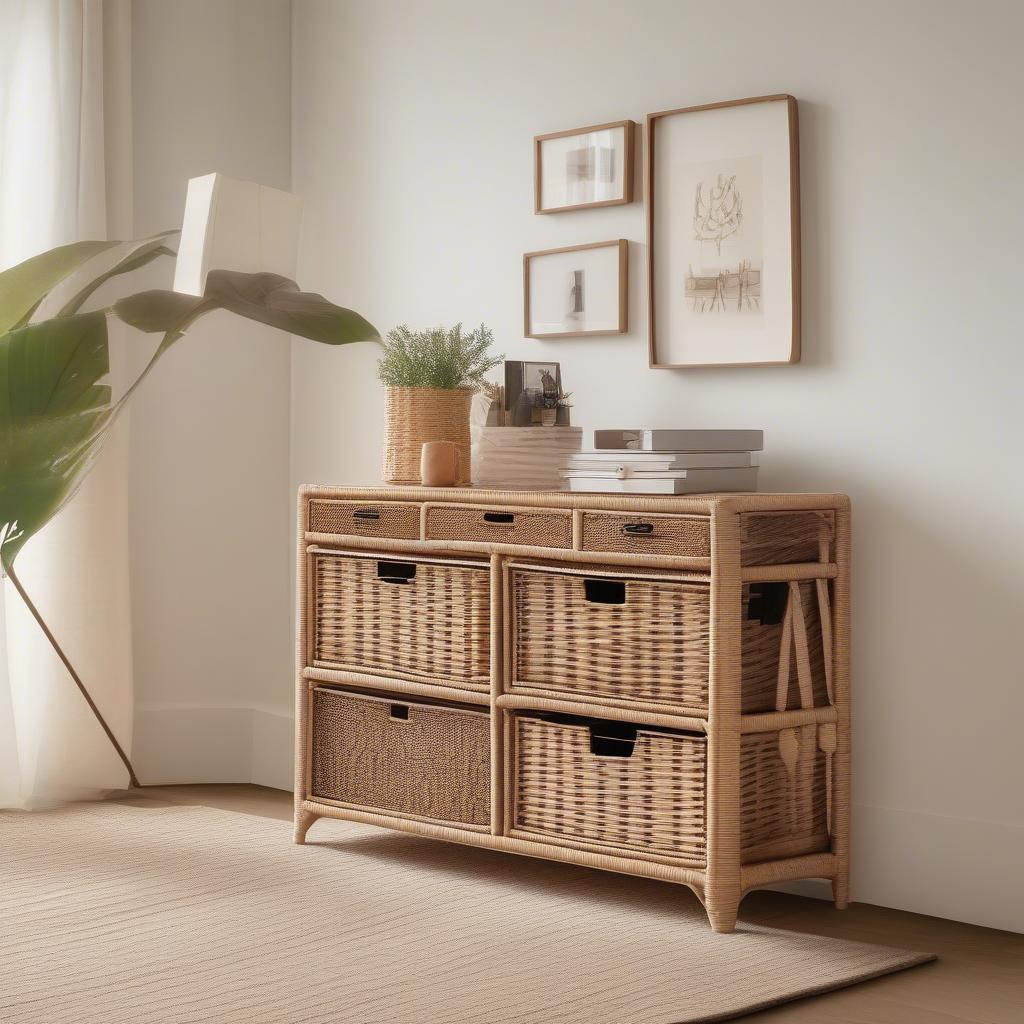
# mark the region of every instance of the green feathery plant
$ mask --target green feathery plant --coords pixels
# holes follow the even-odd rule
[[[56,248],[0,273],[0,573],[8,576],[59,656],[129,772],[132,786],[139,785],[134,769],[78,675],[20,582],[13,566],[20,550],[72,497],[91,467],[106,435],[128,399],[156,363],[198,318],[215,309],[222,309],[331,346],[380,339],[375,328],[355,312],[334,305],[318,294],[300,292],[294,282],[274,274],[210,271],[202,297],[161,290],[143,291],[94,312],[79,312],[101,284],[174,252],[167,243],[175,230],[135,243],[86,241]],[[162,339],[140,377],[115,401],[109,381],[108,319],[116,318],[142,331],[162,334]],[[112,267],[91,277],[51,318],[37,319],[40,308],[53,289],[85,268],[92,259],[117,246],[125,248]]]
[[[491,355],[488,351],[494,340],[492,332],[483,324],[471,333],[464,334],[461,322],[448,330],[441,327],[414,333],[405,323],[390,331],[383,345],[384,353],[377,366],[380,381],[388,387],[432,388],[450,390],[464,388],[478,390],[482,387],[486,373],[504,359],[503,354]]]

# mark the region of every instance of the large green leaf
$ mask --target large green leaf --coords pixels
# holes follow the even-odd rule
[[[59,316],[68,316],[78,312],[89,297],[105,283],[117,276],[132,272],[163,256],[173,256],[177,254],[164,243],[171,237],[181,233],[177,230],[163,232],[133,244],[128,250],[113,266],[84,285],[60,310]]]
[[[334,305],[320,295],[300,292],[295,283],[275,275],[212,271],[208,276],[206,294],[200,298],[162,290],[144,292],[117,302],[111,310],[135,328],[164,335],[150,363],[128,391],[115,403],[105,379],[109,365],[106,312],[64,316],[19,328],[0,336],[0,561],[8,568],[25,543],[62,507],[83,479],[119,409],[164,353],[198,317],[218,307],[329,345],[380,339],[375,329],[358,314]]]
[[[59,510],[83,479],[112,415],[111,389],[102,382],[109,369],[106,315],[99,312],[32,324],[0,336],[0,534],[0,561],[6,569],[26,542]]]
[[[143,331],[170,333],[178,332],[198,315],[215,308],[223,308],[242,316],[312,340],[335,345],[366,341],[380,341],[377,330],[359,314],[335,305],[319,294],[300,292],[295,282],[278,275],[267,273],[250,274],[223,270],[211,270],[207,276],[204,295],[200,297],[159,290],[143,292],[114,303],[114,312],[122,319]]]
[[[0,333],[11,330],[24,324],[47,294],[70,274],[99,254],[122,243],[115,241],[83,241],[60,247],[41,254],[0,273]]]

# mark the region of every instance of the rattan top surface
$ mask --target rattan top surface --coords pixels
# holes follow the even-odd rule
[[[436,502],[520,506],[641,510],[707,514],[718,508],[739,511],[761,511],[849,508],[849,497],[840,493],[815,492],[799,493],[714,493],[699,495],[627,495],[616,493],[595,493],[521,490],[498,490],[469,487],[436,488],[408,485],[335,485],[311,484],[300,487],[300,499],[311,497],[360,500]]]

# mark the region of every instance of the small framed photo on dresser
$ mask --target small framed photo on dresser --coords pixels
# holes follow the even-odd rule
[[[627,290],[628,284],[628,241],[620,239],[528,253],[524,255],[524,336],[540,339],[622,334],[628,330]]]
[[[628,120],[536,136],[534,142],[535,178],[535,213],[542,214],[630,203],[633,199],[635,123]]]

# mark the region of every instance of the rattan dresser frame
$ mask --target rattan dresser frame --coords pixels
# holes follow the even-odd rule
[[[731,494],[684,497],[649,497],[408,487],[305,487],[300,490],[298,515],[295,842],[302,844],[311,825],[320,817],[352,820],[442,840],[684,884],[701,899],[715,932],[732,931],[742,896],[752,889],[791,880],[814,878],[830,879],[836,908],[846,908],[849,897],[850,787],[849,612],[850,500],[839,494]],[[508,692],[507,665],[508,624],[503,621],[503,570],[507,563],[524,559],[534,563],[585,564],[615,571],[668,569],[703,574],[710,582],[710,674],[707,715],[665,709]],[[706,735],[706,867],[700,869],[571,841],[548,842],[509,835],[507,753],[512,717],[523,710],[585,715],[702,733]],[[490,694],[434,685],[314,666],[310,646],[316,612],[308,566],[314,553],[323,549],[436,559],[489,558],[491,573]],[[404,817],[311,796],[312,691],[327,684],[479,705],[491,713],[491,827],[489,833],[449,823]],[[741,848],[740,750],[744,733],[797,729],[811,725],[828,730],[830,741],[827,848],[817,852],[744,863]],[[831,596],[827,640],[830,699],[826,705],[745,715],[741,711],[741,596],[745,583],[811,581]],[[438,504],[513,510],[571,510],[573,545],[572,549],[494,542],[426,539],[427,509]],[[584,511],[696,517],[710,526],[710,555],[654,555],[580,550]],[[814,512],[830,516],[834,539],[818,560],[777,564],[742,564],[741,519],[749,513],[792,513]],[[311,502],[406,503],[420,505],[420,540],[311,531]]]

